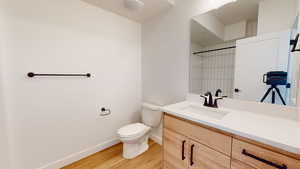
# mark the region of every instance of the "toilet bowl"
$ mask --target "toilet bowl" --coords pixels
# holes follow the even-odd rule
[[[119,139],[123,142],[123,157],[127,159],[132,159],[143,153],[149,149],[148,141],[150,133],[152,127],[158,127],[160,123],[161,119],[162,113],[159,106],[152,105],[147,103],[143,103],[142,118],[142,122],[144,123],[136,123],[127,125],[119,129],[118,132]]]

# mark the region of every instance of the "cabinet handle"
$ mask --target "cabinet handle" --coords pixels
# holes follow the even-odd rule
[[[185,149],[185,145],[186,141],[185,139],[183,142],[182,140],[182,160],[185,160],[185,154],[184,156],[185,152],[184,154]]]
[[[247,152],[245,149],[243,149],[242,154],[244,155],[252,158],[259,161],[271,166],[272,166],[279,169],[287,169],[287,166],[283,164],[282,166],[278,165],[274,163],[264,159],[256,156]]]
[[[191,149],[190,160],[190,164],[192,167],[194,163],[193,160],[193,156],[194,146],[196,145],[192,144],[194,145],[191,145]]]

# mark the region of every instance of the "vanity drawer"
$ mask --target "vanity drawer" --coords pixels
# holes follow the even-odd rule
[[[222,134],[202,127],[200,126],[187,121],[183,120],[167,115],[165,115],[164,118],[164,127],[168,129],[188,137],[192,139],[215,150],[230,156],[231,152],[231,148],[232,138],[228,136]]]
[[[255,168],[250,166],[244,163],[234,159],[232,159],[231,162],[231,169],[257,169]]]
[[[259,147],[255,145],[251,144],[235,139],[233,139],[232,152],[232,158],[240,161],[246,164],[255,168],[262,169],[277,169],[275,168],[282,169],[294,169],[300,169],[300,161],[286,156],[266,149]]]

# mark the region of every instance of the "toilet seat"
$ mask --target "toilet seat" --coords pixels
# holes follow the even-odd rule
[[[119,129],[118,132],[119,136],[122,138],[134,138],[142,136],[150,130],[150,127],[147,126],[141,123],[133,123],[135,124],[130,124]]]

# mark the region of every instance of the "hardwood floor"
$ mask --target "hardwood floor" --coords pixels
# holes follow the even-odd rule
[[[161,169],[162,155],[162,150],[161,146],[157,144],[150,140],[149,144],[150,146],[149,150],[136,158],[131,160],[124,159],[122,156],[122,144],[119,144],[114,146],[110,148],[97,153],[90,156],[74,163],[61,169]]]

